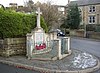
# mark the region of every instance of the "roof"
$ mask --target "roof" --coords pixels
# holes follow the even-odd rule
[[[100,0],[79,0],[75,1],[71,1],[70,4],[70,5],[77,4],[80,6],[85,5],[89,5],[100,4]]]
[[[17,3],[9,3],[9,5],[17,5]]]
[[[18,12],[24,12],[22,11],[27,12],[31,12],[31,9],[27,7],[19,7],[19,8],[15,10]]]

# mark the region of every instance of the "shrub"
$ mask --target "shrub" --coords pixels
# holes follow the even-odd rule
[[[36,24],[36,15],[35,14],[31,14],[19,13],[7,10],[0,9],[0,37],[3,38],[16,37],[20,37],[24,36],[33,29],[35,28]],[[41,17],[41,25],[45,30],[47,33],[47,26],[44,21],[43,17]]]
[[[45,32],[48,32],[48,29],[43,17],[41,17],[41,27],[45,29]]]

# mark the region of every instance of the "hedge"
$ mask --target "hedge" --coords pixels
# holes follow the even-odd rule
[[[36,24],[36,15],[35,14],[31,14],[19,13],[12,11],[0,9],[0,37],[3,38],[17,37],[21,37],[26,35],[27,33],[31,32],[31,30],[35,28]],[[45,22],[42,16],[41,18],[41,26],[44,28],[46,32],[48,31],[47,26],[45,23]]]

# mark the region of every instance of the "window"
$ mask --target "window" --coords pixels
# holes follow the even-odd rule
[[[95,12],[95,6],[93,6],[93,12]]]
[[[95,12],[95,6],[90,6],[89,8],[89,12]]]
[[[90,24],[95,23],[95,16],[89,16],[89,22]]]
[[[92,7],[90,6],[89,12],[92,12]]]

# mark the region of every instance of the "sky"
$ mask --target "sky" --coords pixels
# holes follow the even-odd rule
[[[25,2],[29,0],[0,0],[0,4],[4,5],[6,7],[10,6],[9,5],[9,3],[17,3],[19,5],[24,5],[24,1]],[[52,4],[62,5],[66,5],[68,2],[68,0],[33,0],[34,4],[35,3],[38,1],[42,3],[44,2],[51,1]],[[74,1],[76,0],[72,0],[70,1]]]

